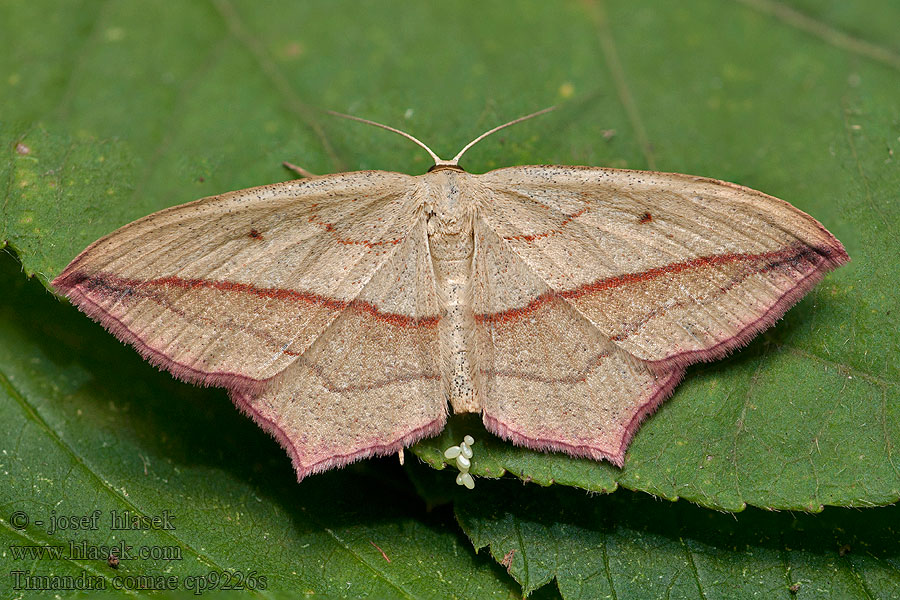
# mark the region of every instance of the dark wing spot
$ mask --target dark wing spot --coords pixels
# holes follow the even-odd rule
[[[259,240],[262,240],[263,238],[262,234],[257,230],[255,229],[251,229],[248,235],[251,238]]]
[[[641,217],[639,220],[640,225],[641,224],[645,224],[650,222],[653,220],[652,216],[649,212],[645,212]]]

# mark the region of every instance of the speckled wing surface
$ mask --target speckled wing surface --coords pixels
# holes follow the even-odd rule
[[[371,455],[391,453],[443,428],[449,405],[457,412],[481,412],[487,429],[518,444],[623,464],[626,448],[643,419],[671,394],[689,363],[721,357],[773,323],[830,270],[849,260],[840,243],[811,217],[780,200],[741,186],[684,175],[583,167],[515,166],[479,175],[467,174],[452,161],[440,161],[433,171],[419,177],[375,171],[338,174],[232,192],[161,211],[123,227],[88,247],[53,282],[73,303],[155,364],[190,382],[227,387],[236,405],[279,439],[291,456],[299,478]]]
[[[668,397],[687,364],[720,358],[772,324],[829,271],[849,260],[841,244],[813,218],[777,198],[733,184],[687,175],[584,167],[524,166],[493,170],[478,179],[488,195],[475,228],[476,244],[474,307],[486,425],[497,434],[533,448],[560,450],[622,464],[626,447],[642,419]]]
[[[284,183],[233,192],[166,209],[125,226],[87,247],[53,282],[54,287],[120,339],[135,346],[151,362],[190,382],[227,387],[238,406],[279,439],[290,453],[299,477],[377,453],[390,453],[442,428],[447,407],[441,391],[436,328],[439,313],[419,200],[414,197],[414,178],[404,174],[368,171]]]

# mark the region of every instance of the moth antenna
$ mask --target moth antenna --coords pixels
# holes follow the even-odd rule
[[[470,148],[480,141],[492,134],[502,129],[555,110],[558,107],[554,105],[518,118],[493,128],[479,136],[470,142],[451,160],[443,160],[438,156],[425,144],[410,134],[396,128],[364,118],[329,110],[327,112],[332,115],[360,122],[382,128],[389,131],[396,133],[412,141],[426,150],[433,160],[436,166],[457,166],[460,159]]]
[[[440,164],[444,165],[449,164],[456,164],[452,161],[445,161],[439,157],[425,144],[413,136],[405,132],[390,126],[366,119],[334,111],[328,110],[327,112],[332,115],[364,123],[385,129],[398,134],[414,142],[426,150],[434,161],[436,165]]]
[[[452,165],[457,165],[464,153],[477,143],[492,134],[504,128],[517,124],[521,122],[541,115],[554,110],[558,107],[554,105],[518,118],[496,127],[482,134],[470,142],[452,159],[446,162]]]

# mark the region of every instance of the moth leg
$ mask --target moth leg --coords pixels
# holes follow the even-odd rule
[[[304,178],[312,178],[318,176],[301,167],[286,161],[283,161],[283,166],[290,170],[295,172]]]

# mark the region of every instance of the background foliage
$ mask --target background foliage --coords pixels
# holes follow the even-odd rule
[[[829,507],[818,515],[772,512],[750,507],[818,512],[828,505],[835,507],[872,507],[900,498],[897,446],[900,443],[900,299],[893,283],[898,278],[896,228],[900,225],[900,5],[889,0],[847,2],[687,0],[676,4],[586,1],[477,3],[54,1],[0,3],[0,567],[39,575],[173,575],[186,578],[220,570],[267,577],[258,597],[287,594],[386,597],[900,597],[900,514],[895,506],[860,510]],[[432,466],[440,467],[439,451],[470,432],[477,438],[474,474],[497,478],[506,471],[530,483],[479,478],[474,493],[452,486],[454,471],[434,471],[407,454],[407,467],[377,459],[298,483],[279,447],[232,407],[222,392],[177,384],[43,288],[87,243],[149,212],[207,195],[291,178],[279,165],[283,159],[318,172],[379,168],[421,174],[430,164],[422,151],[392,134],[325,116],[321,109],[335,109],[407,129],[447,157],[490,126],[553,103],[562,109],[488,139],[465,156],[470,172],[527,163],[600,165],[704,174],[754,187],[790,201],[823,222],[845,245],[853,261],[830,276],[775,327],[728,360],[692,368],[676,393],[636,436],[623,468],[531,452],[489,438],[477,419],[454,419],[445,433],[413,450]],[[11,515],[176,514],[176,530],[50,533],[33,523],[21,530]],[[181,557],[125,560],[115,572],[102,559],[29,560],[13,554],[12,547],[67,543],[67,540],[178,549]],[[11,578],[0,585],[0,596],[18,597]]]

